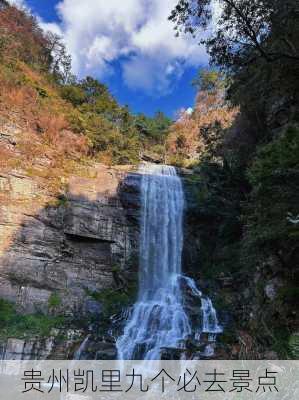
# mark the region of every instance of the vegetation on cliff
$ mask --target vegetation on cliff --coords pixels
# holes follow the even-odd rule
[[[166,143],[168,162],[180,166],[190,167],[199,163],[199,161],[204,159],[209,152],[215,152],[216,148],[220,143],[220,137],[226,129],[232,126],[238,112],[238,107],[232,107],[225,98],[225,81],[222,75],[215,70],[201,70],[194,81],[194,85],[198,90],[194,108],[191,114],[183,111],[178,119],[170,128]]]
[[[16,142],[8,141],[0,150],[0,166],[2,170],[21,168],[29,175],[55,180],[59,177],[59,186],[66,183],[61,177],[95,160],[108,164],[136,164],[143,153],[147,152],[174,165],[192,168],[193,173],[187,181],[197,202],[189,204],[188,222],[192,225],[193,235],[200,238],[200,275],[207,280],[220,283],[215,304],[224,309],[234,309],[231,337],[227,329],[225,340],[243,358],[264,357],[267,350],[273,350],[281,357],[298,357],[298,316],[299,208],[299,16],[297,0],[223,0],[220,17],[203,41],[211,57],[212,69],[199,72],[193,83],[198,89],[194,110],[189,113],[183,112],[174,124],[160,111],[153,118],[132,114],[128,108],[119,104],[104,84],[91,77],[79,80],[71,74],[71,60],[61,39],[55,35],[43,32],[33,15],[0,1],[0,122],[8,122],[26,132]],[[55,318],[41,315],[20,316],[12,305],[0,300],[1,335],[45,334],[60,321]],[[175,22],[178,34],[183,31],[196,35],[199,29],[205,30],[211,22],[211,0],[180,0],[169,18]],[[128,304],[132,296],[108,291],[93,294],[93,298],[103,304],[106,321],[123,303]],[[253,338],[252,348],[241,350],[244,331]],[[54,295],[48,305],[55,308],[60,300]],[[56,180],[52,187],[57,189]]]
[[[193,128],[185,130],[186,122],[179,121],[174,127],[175,135],[170,135],[171,151],[175,142],[182,156],[180,163],[188,162],[190,130],[194,132],[192,143],[197,146],[197,164],[193,161],[195,175],[189,181],[198,203],[193,204],[189,218],[201,240],[201,272],[206,279],[212,276],[232,288],[219,291],[222,307],[230,309],[250,298],[250,304],[234,310],[235,334],[229,339],[237,348],[238,337],[245,331],[252,336],[252,347],[242,357],[263,357],[264,350],[275,350],[280,357],[294,357],[291,344],[299,328],[297,303],[299,250],[298,239],[298,189],[299,181],[298,126],[299,108],[298,89],[299,63],[298,6],[296,0],[270,1],[234,0],[223,1],[220,18],[216,21],[215,30],[207,32],[205,43],[215,70],[199,76],[200,93],[205,93],[205,100],[211,98],[210,93],[226,93],[220,105],[214,97],[206,112],[197,117],[196,111],[204,96],[200,95],[193,115],[187,118],[187,123]],[[170,17],[175,23],[178,34],[183,31],[194,34],[208,27],[212,17],[210,0],[200,1],[180,0]],[[202,123],[203,116],[208,116],[207,121]]]
[[[0,101],[1,115],[6,116],[26,129],[28,133],[19,145],[19,158],[15,157],[10,149],[1,149],[2,159],[7,156],[10,166],[15,163],[30,167],[39,154],[43,154],[49,158],[53,169],[68,166],[66,160],[87,161],[91,159],[110,164],[124,164],[137,163],[143,151],[156,146],[158,151],[164,143],[167,130],[171,121],[160,111],[152,118],[142,115],[133,115],[126,106],[121,106],[111,94],[108,88],[96,79],[89,77],[79,80],[71,74],[71,60],[61,39],[55,34],[42,32],[37,20],[28,11],[4,4],[0,9]]]
[[[51,330],[55,328],[60,328],[64,322],[64,318],[61,316],[52,316],[39,313],[26,315],[17,312],[13,304],[2,299],[0,299],[0,321],[1,325],[0,334],[0,339],[15,338],[32,339],[36,337],[49,337],[51,334]]]

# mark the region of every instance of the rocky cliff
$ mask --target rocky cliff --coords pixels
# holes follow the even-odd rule
[[[83,167],[80,175],[70,174],[64,181],[64,190],[57,194],[52,189],[47,178],[30,174],[30,171],[19,168],[4,170],[0,173],[0,293],[1,299],[14,303],[17,311],[21,315],[61,315],[69,322],[61,330],[54,330],[50,337],[27,340],[27,337],[7,340],[2,337],[2,357],[19,358],[71,357],[75,347],[86,333],[72,326],[74,320],[85,320],[85,326],[90,321],[100,319],[103,312],[103,306],[95,294],[112,289],[120,291],[124,290],[135,262],[138,243],[138,187],[135,174],[131,167],[109,167],[99,164]],[[2,129],[1,137],[2,143],[9,144],[14,147],[20,133],[16,126],[7,126]],[[55,340],[62,332],[64,337],[63,344],[55,347]],[[41,154],[40,171],[48,168]]]
[[[9,329],[0,329],[0,358],[15,359],[62,359],[75,357],[106,359],[116,358],[115,339],[121,328],[122,315],[135,300],[138,262],[140,183],[140,176],[132,166],[112,167],[97,163],[84,164],[67,174],[56,169],[52,171],[46,156],[42,154],[34,160],[34,168],[25,168],[14,161],[13,167],[0,169],[0,301],[6,302],[0,311],[3,320],[10,312]],[[200,184],[189,171],[179,170],[183,180],[186,199],[186,209],[184,223],[183,271],[196,280],[203,293],[211,297],[224,328],[224,334],[219,337],[215,357],[227,359],[279,358],[276,348],[280,345],[271,338],[271,322],[285,318],[291,324],[296,316],[296,311],[284,316],[284,307],[278,294],[285,284],[279,273],[281,269],[278,260],[273,257],[251,271],[235,268],[232,247],[225,247],[215,229],[216,221],[201,210],[198,195]],[[4,124],[0,132],[1,145],[10,149],[14,155],[18,155],[18,143],[24,131],[15,124]],[[59,189],[53,187],[53,177],[61,182]],[[198,350],[190,342],[190,357]],[[295,334],[292,338],[296,348],[299,336]],[[7,304],[14,304],[15,311],[11,311]],[[195,318],[198,311],[197,307],[191,313]]]

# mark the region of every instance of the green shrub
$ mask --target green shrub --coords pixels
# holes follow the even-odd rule
[[[265,252],[269,251],[279,253],[285,264],[291,266],[292,259],[292,255],[298,247],[299,225],[290,223],[288,219],[288,214],[298,215],[299,211],[299,128],[294,126],[287,129],[283,135],[272,142],[260,148],[254,161],[248,172],[248,176],[252,187],[251,197],[246,210],[248,226],[246,240],[247,254],[253,253],[253,249],[261,249]]]
[[[280,176],[280,174],[285,174],[292,171],[293,168],[297,168],[299,163],[299,127],[295,126],[290,126],[281,137],[260,148],[252,166],[250,169],[248,174],[250,181],[254,188],[258,189],[257,186],[263,183],[267,185],[276,182],[275,178]]]
[[[14,308],[12,304],[2,299],[0,299],[0,325],[4,325],[8,323],[12,318],[14,315]]]
[[[134,282],[126,291],[122,290],[107,289],[97,292],[92,292],[88,294],[97,301],[102,304],[103,308],[104,317],[109,318],[113,315],[120,313],[122,309],[123,309],[133,304],[135,300],[137,292],[137,286]]]
[[[279,289],[278,294],[279,299],[284,303],[287,303],[295,306],[297,304],[299,296],[299,288],[290,284],[289,286],[286,286]]]
[[[53,328],[60,327],[64,322],[64,317],[54,317],[38,313],[25,315],[17,312],[14,305],[6,300],[0,299],[0,338],[6,339],[10,337],[17,338],[22,338],[45,337],[49,336]]]
[[[52,293],[48,301],[48,303],[49,309],[53,309],[59,307],[61,304],[61,299],[58,293],[54,292],[55,293]]]
[[[292,358],[298,360],[299,356],[299,333],[295,333],[291,335],[289,339],[289,347]]]
[[[61,95],[62,98],[70,102],[74,106],[79,106],[83,104],[85,102],[86,98],[84,91],[79,87],[76,85],[66,85],[61,87],[60,91]]]

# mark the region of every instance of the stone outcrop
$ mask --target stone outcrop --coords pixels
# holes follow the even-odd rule
[[[52,330],[50,337],[42,338],[22,339],[10,338],[0,346],[0,359],[11,360],[26,360],[39,359],[43,360],[48,358],[57,360],[69,359],[67,358],[73,357],[74,350],[78,345],[78,341],[81,340],[82,332],[73,330],[69,330],[64,340],[57,341],[57,338],[59,334],[59,331]]]
[[[87,292],[109,288],[113,288],[115,284],[113,271],[117,268],[124,271],[127,262],[136,252],[138,226],[135,222],[138,218],[138,210],[134,204],[128,205],[126,210],[122,203],[122,198],[126,199],[126,195],[121,191],[128,186],[121,183],[126,180],[127,172],[97,164],[93,170],[95,178],[85,178],[78,176],[70,176],[65,195],[57,199],[32,178],[20,173],[1,174],[0,179],[1,197],[0,222],[0,293],[2,298],[15,302],[21,312],[30,313],[37,311],[47,312],[51,294],[59,292],[61,300],[61,310],[70,314],[84,312],[89,301]],[[132,197],[132,192],[127,201]]]
[[[99,164],[76,168],[72,174],[57,176],[57,171],[49,172],[49,160],[41,154],[34,162],[33,168],[25,168],[16,164],[11,167],[0,168],[0,299],[14,303],[19,314],[62,315],[69,320],[100,320],[104,306],[92,295],[107,289],[121,291],[125,278],[129,278],[137,258],[139,207],[139,174],[135,173],[132,166],[109,167]],[[60,331],[51,333],[51,337],[43,339],[39,338],[0,340],[0,357],[21,359],[36,358],[69,358],[87,334],[83,331],[74,333],[76,328],[63,326]],[[0,145],[12,152],[18,158],[18,142],[25,133],[17,124],[0,120]],[[49,174],[62,183],[64,189],[59,191],[53,190]]]

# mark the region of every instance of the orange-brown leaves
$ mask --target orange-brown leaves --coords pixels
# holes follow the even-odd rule
[[[209,126],[215,125],[216,123],[223,129],[229,128],[234,120],[238,111],[236,108],[232,108],[225,104],[221,92],[206,92],[202,91],[198,93],[194,110],[191,115],[186,112],[181,112],[181,115],[171,128],[170,134],[167,143],[168,152],[170,155],[181,154],[185,159],[194,160],[200,158],[204,153],[206,149],[206,141],[202,134],[202,130]]]
[[[5,7],[0,12],[0,33],[2,58],[11,59],[18,59],[30,64],[37,64],[42,65],[48,63],[50,55],[47,50],[47,40],[44,35],[35,18],[24,11],[20,10],[15,7]]]

